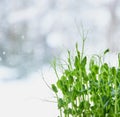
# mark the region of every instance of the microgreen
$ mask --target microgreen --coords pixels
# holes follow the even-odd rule
[[[59,117],[119,117],[120,115],[120,64],[120,54],[118,54],[118,67],[111,66],[107,63],[105,63],[102,59],[109,51],[109,49],[106,49],[101,56],[97,55],[94,55],[88,62],[88,57],[84,55],[84,45],[85,39],[83,39],[82,52],[80,52],[78,48],[78,44],[76,44],[76,53],[74,57],[74,61],[73,59],[70,59],[74,56],[72,56],[70,51],[68,51],[67,68],[63,70],[62,75],[60,76],[59,77],[56,69],[56,65],[54,62],[54,69],[58,79],[56,83],[52,85],[52,89],[56,96],[57,101],[58,105],[58,108],[60,111]],[[94,59],[96,57],[99,59]]]

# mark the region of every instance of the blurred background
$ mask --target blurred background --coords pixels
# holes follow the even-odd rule
[[[0,64],[0,117],[10,117],[8,116],[16,117],[57,117],[58,114],[57,110],[56,103],[51,103],[47,100],[55,100],[53,95],[43,82],[41,72],[43,73],[45,80],[49,83],[54,82],[55,78],[56,78],[52,69],[50,66],[51,61],[56,57],[61,58],[66,58],[67,49],[74,50],[76,41],[81,49],[81,39],[80,33],[83,28],[85,32],[88,32],[87,37],[85,49],[86,54],[88,55],[96,53],[100,53],[107,48],[111,49],[110,50],[110,55],[106,58],[110,61],[115,64],[115,58],[120,50],[120,45],[119,47],[120,39],[120,1],[118,0],[10,0],[0,0]]]

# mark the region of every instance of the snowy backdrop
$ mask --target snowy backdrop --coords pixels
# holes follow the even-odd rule
[[[53,96],[49,90],[43,82],[41,72],[43,72],[45,78],[48,83],[54,82],[55,78],[56,78],[50,66],[51,61],[56,57],[66,58],[66,49],[73,50],[77,41],[81,49],[81,38],[79,32],[83,28],[85,32],[89,31],[88,32],[86,44],[86,55],[94,54],[95,52],[99,53],[103,51],[107,48],[110,48],[110,55],[106,57],[112,64],[116,65],[115,60],[120,49],[119,42],[120,44],[120,1],[118,0],[18,0],[1,0],[0,3],[0,67],[0,111],[0,117],[57,117],[57,111],[56,104],[48,102],[48,100],[54,100]]]

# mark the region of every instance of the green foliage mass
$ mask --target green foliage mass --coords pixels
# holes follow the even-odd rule
[[[82,51],[82,56],[78,48],[78,46],[76,43],[76,54],[73,59],[72,59],[70,50],[69,52],[68,50],[68,55],[67,68],[63,70],[62,76],[59,77],[58,74],[57,75],[58,79],[56,83],[52,85],[52,89],[56,96],[58,105],[58,109],[60,110],[60,114],[59,117],[120,117],[120,54],[118,54],[118,67],[112,67],[108,64],[102,61],[102,56],[95,55],[98,59],[93,59],[96,57],[92,57],[88,62],[88,57],[83,55]],[[104,51],[103,56],[109,52],[109,49],[108,49]],[[57,73],[56,67],[54,65],[55,73]],[[61,94],[63,95],[58,95]]]

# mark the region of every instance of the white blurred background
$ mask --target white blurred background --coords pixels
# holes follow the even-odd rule
[[[46,100],[55,100],[52,93],[46,86],[42,79],[41,71],[42,72],[46,81],[50,84],[55,81],[56,77],[50,66],[51,61],[56,57],[66,58],[66,49],[74,50],[75,45],[77,41],[81,49],[81,38],[79,34],[79,30],[83,27],[85,32],[88,31],[87,39],[85,49],[86,55],[103,52],[106,48],[110,48],[110,53],[107,57],[108,61],[112,64],[116,65],[117,54],[120,50],[120,45],[119,47],[120,39],[120,0],[9,0],[0,0],[0,117],[57,117],[58,113],[56,103],[49,102]]]

